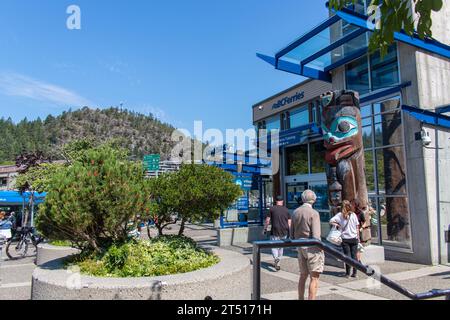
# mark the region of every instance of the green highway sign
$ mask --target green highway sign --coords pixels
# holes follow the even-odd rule
[[[160,168],[160,159],[161,161],[160,155],[155,155],[157,154],[153,155],[150,155],[144,156],[144,161],[143,159],[144,166],[147,171],[158,171]]]

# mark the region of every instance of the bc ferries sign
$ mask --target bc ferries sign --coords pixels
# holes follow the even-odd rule
[[[294,95],[285,97],[279,100],[275,103],[274,104],[273,103],[272,110],[277,109],[296,102],[300,101],[305,98],[305,92],[303,91],[299,92],[296,92]]]

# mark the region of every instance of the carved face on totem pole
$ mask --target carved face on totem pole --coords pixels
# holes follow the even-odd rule
[[[363,149],[362,129],[361,120],[361,115],[359,105],[359,95],[355,92],[349,91],[347,92],[331,92],[327,93],[322,96],[322,130],[324,135],[326,152],[326,162],[334,167],[340,160],[351,157]]]
[[[347,200],[351,202],[358,202],[362,208],[368,208],[368,196],[365,173],[364,146],[363,146],[361,114],[359,104],[359,96],[357,92],[351,91],[337,91],[324,93],[321,97],[322,105],[322,129],[324,137],[324,142],[326,150],[327,173],[330,205],[333,214],[339,212],[343,200]]]

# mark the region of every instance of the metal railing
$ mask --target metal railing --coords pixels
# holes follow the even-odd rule
[[[366,266],[357,261],[352,259],[330,245],[314,239],[304,239],[300,240],[268,241],[258,241],[253,244],[253,283],[252,300],[261,300],[261,249],[285,248],[318,247],[328,254],[355,268],[368,276],[373,278],[390,288],[412,300],[422,300],[445,296],[447,300],[450,300],[450,289],[442,290],[432,290],[428,292],[416,294],[405,288],[399,284],[391,280],[379,273],[369,266]]]

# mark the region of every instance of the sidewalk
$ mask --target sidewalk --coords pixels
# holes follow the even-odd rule
[[[331,266],[326,266],[324,275],[322,275],[318,295],[318,300],[381,300],[385,299],[400,300],[408,300],[403,296],[360,273],[358,279],[347,279],[339,276],[343,273],[343,269]],[[272,259],[270,251],[263,251],[262,258],[261,290],[263,299],[274,300],[296,300],[298,296],[297,290],[299,274],[298,262],[295,250],[286,250],[286,256],[282,259],[280,272],[276,272],[272,266]],[[434,289],[450,289],[450,266],[428,266],[398,262],[388,261],[380,267],[380,271],[389,278],[397,281],[402,285],[414,292],[422,292]],[[29,300],[31,295],[31,278],[34,267],[34,256],[18,261],[8,261],[4,253],[0,265],[0,300]],[[185,234],[201,244],[211,246],[217,245],[217,231],[209,225],[202,226],[188,225]],[[252,259],[252,244],[244,244],[244,245],[222,248],[238,252]],[[171,234],[177,234],[178,227],[174,225],[174,228],[166,233]]]
[[[327,265],[321,279],[318,294],[318,300],[409,300],[400,294],[359,272],[357,279],[348,279],[342,276],[344,269]],[[391,279],[414,292],[423,292],[435,289],[450,289],[450,266],[428,266],[391,261],[387,261],[379,267],[381,273]],[[287,250],[281,264],[281,271],[276,272],[272,265],[273,259],[269,251],[264,251],[261,258],[262,262],[261,289],[263,299],[272,300],[298,300],[298,294],[297,290],[299,275],[298,261],[294,250]],[[229,247],[225,249],[241,252],[252,260],[252,247],[249,243],[239,246]],[[436,300],[445,300],[445,298],[439,298]]]

